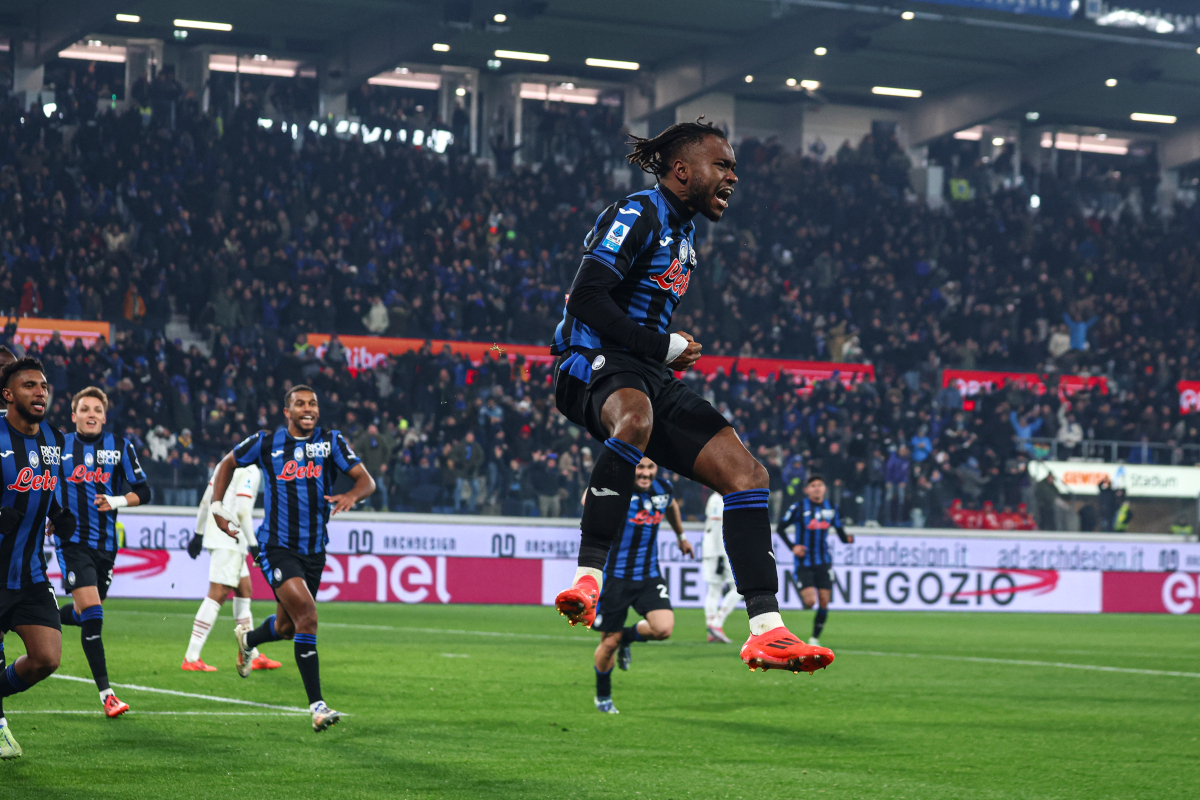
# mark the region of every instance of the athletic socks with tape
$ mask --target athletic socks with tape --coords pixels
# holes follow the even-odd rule
[[[643,642],[647,640],[640,634],[637,625],[624,627],[621,632],[620,646],[626,646],[633,642]]]
[[[319,672],[319,658],[317,653],[316,634],[295,633],[294,638],[294,646],[295,658],[310,705],[322,700]]]
[[[16,662],[14,661],[2,672],[0,672],[0,698],[26,691],[31,686],[19,677],[16,671]]]
[[[97,687],[102,696],[109,690],[105,653],[102,640],[103,610],[102,606],[96,605],[84,609],[79,615],[81,631],[81,644]]]
[[[634,485],[636,466],[644,456],[639,449],[615,437],[606,440],[595,463],[590,479],[580,527],[582,535],[578,561],[580,567],[603,570],[613,541],[619,536],[624,527]]]
[[[727,554],[738,591],[745,599],[752,633],[757,634],[764,631],[756,631],[755,617],[770,614],[774,616],[764,618],[772,621],[779,619],[777,594],[778,588],[778,577],[772,545],[768,505],[769,489],[754,489],[724,494],[723,536]]]
[[[81,619],[80,615],[74,610],[73,604],[68,604],[59,608],[60,618],[60,623],[65,626],[76,626],[80,625]]]

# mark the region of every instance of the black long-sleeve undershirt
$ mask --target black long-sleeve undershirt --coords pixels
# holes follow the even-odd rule
[[[671,335],[657,332],[634,321],[612,299],[611,292],[623,279],[621,275],[601,261],[585,256],[574,282],[567,304],[567,312],[588,326],[604,339],[614,342],[636,354],[660,363],[667,358]]]

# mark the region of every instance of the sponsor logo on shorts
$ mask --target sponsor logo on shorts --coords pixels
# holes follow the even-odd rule
[[[602,355],[597,355],[593,361],[591,366],[593,371],[600,370],[605,364],[605,357]]]
[[[76,580],[75,573],[72,571],[68,573],[67,579],[69,583],[73,585]]]
[[[274,579],[277,582],[281,581],[282,577],[282,572],[280,568],[275,568],[273,573]]]
[[[593,624],[593,628],[598,628],[602,624],[603,620],[603,615],[598,613],[595,618]]]

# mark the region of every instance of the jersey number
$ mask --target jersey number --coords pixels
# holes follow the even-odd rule
[[[664,584],[659,584],[658,587],[660,598],[665,599],[669,599],[668,592],[668,587]]]

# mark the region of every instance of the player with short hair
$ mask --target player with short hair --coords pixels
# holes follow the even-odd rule
[[[202,648],[226,598],[232,594],[235,623],[248,629],[253,627],[251,608],[252,588],[247,560],[249,554],[258,551],[253,525],[253,507],[261,485],[261,469],[251,466],[234,470],[230,486],[236,493],[236,503],[227,505],[222,497],[222,506],[236,515],[238,532],[236,538],[230,538],[217,527],[211,508],[213,482],[211,478],[198,510],[195,532],[188,546],[188,553],[193,559],[198,557],[202,549],[207,549],[210,555],[209,569],[210,589],[196,613],[191,636],[181,667],[183,671],[217,672],[217,667],[208,665],[201,658]],[[274,669],[282,665],[254,649],[251,670]]]
[[[805,497],[787,509],[778,524],[777,533],[788,545],[795,557],[794,576],[800,586],[801,601],[806,610],[818,605],[813,624],[813,633],[809,643],[818,642],[827,618],[832,586],[830,571],[833,561],[828,542],[828,532],[832,528],[843,543],[852,543],[855,537],[845,531],[839,507],[830,503],[826,496],[826,485],[822,476],[814,473],[809,476],[805,484]],[[788,539],[787,528],[794,528],[793,539]]]
[[[75,431],[65,435],[63,457],[63,504],[77,515],[77,526],[69,536],[55,530],[55,541],[63,588],[74,602],[59,608],[62,625],[75,625],[81,628],[80,641],[98,690],[105,714],[110,718],[119,716],[129,710],[129,706],[117,698],[110,687],[102,638],[103,604],[110,586],[119,545],[116,525],[117,509],[149,503],[151,495],[146,476],[138,460],[135,447],[127,440],[104,431],[109,402],[106,393],[98,387],[88,386],[74,395],[71,405]],[[115,493],[123,480],[130,490],[123,494]]]
[[[213,477],[213,497],[224,497],[236,467],[257,466],[263,470],[265,491],[264,520],[256,533],[260,548],[258,562],[277,599],[277,609],[255,630],[239,624],[234,630],[239,650],[238,675],[249,677],[256,647],[265,642],[293,638],[295,659],[308,697],[314,732],[321,732],[339,721],[340,714],[327,706],[322,697],[316,644],[317,616],[315,601],[325,563],[328,539],[327,526],[330,515],[345,511],[374,492],[375,482],[339,431],[318,428],[319,406],[315,390],[301,384],[285,392],[283,412],[287,423],[274,431],[261,431],[247,438],[221,460]],[[224,509],[220,500],[210,504],[217,526],[233,539],[239,531],[232,511]],[[356,480],[352,488],[344,494],[332,495],[334,481],[340,472]]]
[[[723,630],[724,621],[742,599],[735,586],[724,545],[723,534],[723,497],[714,491],[706,502],[705,525],[701,548],[703,572],[707,586],[705,605],[706,630],[708,642],[732,643]]]
[[[725,545],[738,590],[745,597],[751,633],[740,654],[750,668],[816,671],[834,661],[833,652],[804,644],[784,627],[777,600],[778,576],[772,552],[767,470],[748,451],[726,419],[671,371],[689,369],[701,356],[701,345],[685,332],[669,333],[673,312],[686,292],[696,261],[693,219],[697,213],[715,222],[722,217],[737,182],[735,153],[720,130],[698,121],[673,125],[651,139],[635,138],[630,162],[659,179],[654,187],[633,193],[605,209],[585,239],[584,254],[554,336],[556,408],[603,444],[595,461],[581,523],[581,541],[574,584],[556,597],[556,608],[572,623],[592,624],[611,546],[623,529],[638,464],[646,456],[664,468],[705,485],[724,496]]]
[[[610,550],[606,565],[604,586],[600,596],[593,628],[604,634],[593,656],[596,679],[595,707],[603,713],[619,713],[612,702],[611,673],[615,662],[623,670],[628,670],[631,662],[630,645],[634,642],[668,639],[673,629],[674,617],[666,584],[659,571],[657,541],[659,527],[664,516],[674,529],[680,549],[688,556],[695,555],[692,546],[684,535],[680,510],[670,482],[657,476],[657,466],[648,458],[642,458],[636,468],[634,493],[631,498],[621,536],[616,546]],[[631,626],[624,626],[630,606],[644,618]],[[595,500],[584,493],[583,506]]]
[[[60,665],[62,645],[59,611],[48,573],[43,547],[43,532],[49,520],[58,536],[71,536],[77,523],[74,515],[61,504],[63,434],[44,421],[51,390],[40,361],[27,357],[6,364],[0,372],[0,394],[10,409],[0,427],[0,634],[12,630],[23,640],[26,652],[0,672],[0,699],[27,690],[34,684],[50,676]],[[22,753],[4,720],[0,718],[0,759],[18,758]]]

